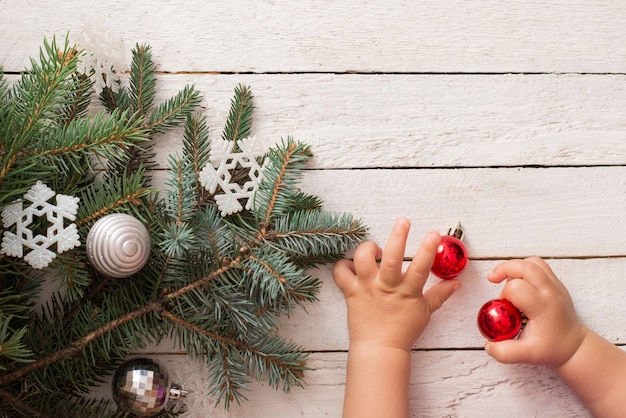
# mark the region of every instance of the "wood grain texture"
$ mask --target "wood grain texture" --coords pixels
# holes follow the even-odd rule
[[[375,75],[299,74],[261,75],[171,74],[158,76],[156,104],[165,101],[186,86],[193,86],[203,94],[202,106],[212,139],[220,139],[235,85],[242,84],[252,87],[255,109],[253,134],[275,141],[290,136],[311,146],[315,156],[309,167],[317,169],[339,168],[400,168],[537,166],[626,165],[625,117],[626,99],[626,75],[587,76],[583,75]],[[156,137],[157,164],[165,168],[169,154],[181,153],[182,145],[182,130],[178,129]],[[14,83],[19,76],[11,75],[6,78]],[[103,110],[95,102],[91,111]]]
[[[202,91],[212,138],[219,138],[227,113],[234,86],[241,83],[252,87],[256,109],[253,131],[256,135],[275,140],[290,135],[312,146],[315,154],[312,168],[444,167],[554,165],[626,165],[626,150],[624,112],[626,108],[626,76],[540,75],[533,76],[511,75],[496,76],[476,75],[453,76],[411,75],[291,75],[171,75],[159,77],[159,100],[164,101],[186,85],[193,85]],[[160,164],[164,165],[168,154],[181,150],[181,135],[178,131],[160,139],[158,147]]]
[[[448,417],[463,418],[488,417],[492,418],[521,417],[561,418],[565,416],[569,417],[586,418],[591,416],[567,387],[563,385],[551,370],[540,367],[500,364],[491,359],[482,351],[467,351],[447,350],[443,351],[416,351],[412,353],[412,364],[410,393],[411,417],[434,418]],[[199,402],[192,399],[200,416],[217,418],[340,417],[344,393],[346,352],[333,353],[313,353],[308,364],[313,369],[306,374],[308,386],[304,388],[292,388],[288,396],[261,383],[250,383],[249,402],[239,406],[235,405],[229,412],[214,408],[210,399]],[[181,384],[197,381],[207,374],[205,368],[177,355],[163,355],[159,358],[172,373],[173,379]],[[106,394],[106,385],[100,390]]]
[[[305,0],[297,1],[278,0],[249,2],[244,0],[190,1],[162,1],[157,8],[150,0],[124,0],[112,2],[2,0],[0,4],[0,37],[3,41],[0,65],[11,71],[20,71],[38,50],[42,36],[65,36],[68,30],[76,32],[91,18],[124,43],[126,52],[137,42],[152,44],[164,71],[174,72],[357,72],[516,73],[557,72],[622,73],[626,71],[626,34],[623,29],[626,12],[626,4],[619,0],[595,1],[589,0],[527,1],[507,0],[495,2],[485,0],[460,2],[431,0],[417,2]]]
[[[325,200],[327,209],[333,211],[347,211],[362,217],[365,223],[370,226],[372,238],[382,244],[396,217],[405,216],[412,220],[414,233],[409,239],[408,248],[416,249],[424,233],[430,229],[438,229],[444,234],[448,227],[461,220],[467,234],[466,243],[471,256],[477,258],[542,256],[554,257],[626,256],[626,246],[623,238],[626,233],[626,224],[623,219],[626,202],[626,169],[622,167],[542,168],[407,170],[344,170],[337,172],[329,170],[308,172],[303,181],[303,189],[321,196]]]

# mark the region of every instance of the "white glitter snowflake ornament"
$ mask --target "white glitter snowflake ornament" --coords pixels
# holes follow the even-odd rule
[[[235,142],[221,140],[212,142],[210,161],[199,174],[200,183],[211,193],[216,193],[218,185],[224,193],[213,196],[223,216],[239,212],[244,209],[240,201],[245,199],[245,210],[253,209],[254,195],[262,179],[263,170],[267,165],[269,160],[266,156],[261,166],[257,160],[265,156],[269,147],[263,142],[258,140],[253,136],[236,141],[241,152],[234,152]],[[248,180],[242,185],[232,181],[232,172],[237,168],[243,168],[248,170]]]
[[[49,248],[55,244],[57,253],[62,253],[80,245],[79,235],[75,223],[64,227],[64,219],[74,220],[77,212],[79,198],[58,194],[40,181],[35,184],[24,196],[24,200],[32,203],[27,207],[23,209],[23,201],[18,201],[8,206],[2,211],[3,227],[7,228],[16,225],[16,234],[5,230],[0,249],[0,253],[16,257],[22,258],[35,269],[41,269],[47,267],[56,256]],[[45,216],[47,226],[46,235],[37,234],[29,228],[36,218],[42,218]],[[56,205],[47,202],[56,195]],[[24,246],[31,250],[24,257]]]
[[[95,94],[99,94],[108,86],[114,93],[119,91],[120,72],[124,69],[123,63],[117,58],[116,52],[123,49],[123,43],[120,38],[115,39],[111,36],[110,32],[93,21],[87,20],[87,22],[77,34],[79,47],[85,49],[78,59],[77,66],[77,71],[88,76],[94,84]]]

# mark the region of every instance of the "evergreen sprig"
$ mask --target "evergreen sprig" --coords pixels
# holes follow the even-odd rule
[[[234,97],[231,102],[230,110],[227,118],[222,137],[225,141],[233,141],[237,144],[238,141],[250,135],[252,123],[252,114],[254,109],[253,102],[253,96],[249,87],[242,85],[238,85],[235,89]],[[236,146],[235,149],[239,148]]]
[[[170,98],[157,105],[158,77],[149,45],[135,45],[128,87],[105,88],[99,98],[108,113],[89,111],[91,80],[75,70],[80,51],[66,42],[63,49],[45,41],[40,59],[13,87],[0,80],[0,209],[20,196],[37,180],[54,185],[57,192],[81,198],[76,223],[83,244],[93,223],[109,213],[122,212],[132,214],[147,226],[151,240],[150,260],[141,271],[126,279],[113,279],[94,269],[86,255],[85,244],[58,256],[45,276],[29,269],[21,259],[0,255],[0,409],[14,415],[38,417],[124,417],[108,400],[93,400],[87,393],[115,370],[130,353],[169,337],[191,357],[208,365],[209,392],[225,407],[244,401],[249,381],[266,380],[271,387],[288,392],[292,386],[303,386],[308,352],[278,335],[281,319],[316,299],[321,282],[306,270],[335,260],[363,239],[367,228],[351,215],[326,213],[319,198],[299,190],[299,181],[312,154],[310,148],[288,137],[270,150],[261,185],[255,196],[253,210],[222,217],[212,196],[200,184],[198,175],[209,162],[210,144],[206,118],[195,110],[202,99],[195,87],[187,86]],[[222,138],[236,143],[252,133],[253,97],[249,86],[238,85],[235,90]],[[182,153],[169,157],[164,190],[159,193],[151,185],[155,137],[183,123],[184,127]],[[41,297],[41,281],[56,280],[59,289],[35,311],[34,300]],[[246,182],[246,171],[237,168],[231,177],[233,182]],[[168,407],[155,417],[172,417],[181,414]]]
[[[10,316],[6,317],[0,316],[0,356],[15,362],[23,363],[32,362],[35,354],[24,344],[23,340],[24,336],[28,330],[25,327],[17,330],[11,330],[10,327],[12,317]],[[0,361],[0,370],[6,370],[6,367],[1,364],[6,362],[4,361]]]

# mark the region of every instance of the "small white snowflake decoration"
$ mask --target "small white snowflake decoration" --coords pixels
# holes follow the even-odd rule
[[[16,225],[16,234],[5,230],[0,249],[0,253],[16,257],[22,258],[35,269],[46,268],[57,255],[49,249],[56,242],[56,252],[61,253],[80,245],[79,236],[75,223],[64,227],[64,218],[74,221],[77,211],[79,198],[58,194],[40,181],[35,184],[24,196],[24,200],[32,203],[27,207],[23,209],[23,201],[18,201],[8,206],[2,211],[3,227],[7,228]],[[46,235],[36,234],[30,228],[35,218],[45,217],[48,225]],[[56,195],[56,205],[47,202]],[[24,256],[24,247],[30,248],[30,252]]]
[[[262,158],[267,153],[268,145],[258,140],[253,136],[236,141],[241,152],[234,152],[235,141],[218,140],[212,143],[210,161],[199,174],[200,183],[211,193],[215,193],[219,185],[224,194],[214,195],[214,197],[222,216],[239,212],[244,208],[239,199],[246,200],[245,209],[249,210],[253,208],[254,196],[262,179],[263,171],[270,159],[265,158],[261,166],[256,159]],[[238,167],[248,169],[248,180],[242,185],[232,181],[232,172]]]
[[[87,19],[87,23],[83,27],[78,33],[77,38],[78,44],[81,48],[85,48],[84,52],[80,55],[77,64],[77,71],[88,76],[94,84],[95,94],[99,94],[108,86],[114,93],[119,91],[120,72],[124,69],[122,62],[116,58],[116,51],[123,49],[123,43],[121,38],[114,39],[111,35],[109,31],[93,21]]]

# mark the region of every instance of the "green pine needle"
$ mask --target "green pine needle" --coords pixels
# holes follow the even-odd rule
[[[132,60],[130,72],[130,98],[133,108],[137,115],[146,116],[151,110],[155,96],[156,76],[156,67],[152,59],[152,54],[150,46],[144,44],[142,45],[136,44],[132,52]]]
[[[253,96],[249,87],[242,85],[238,85],[234,91],[234,97],[232,101],[229,113],[221,139],[228,141],[238,141],[249,136],[251,131],[252,119],[252,114],[254,109],[253,102]],[[238,150],[237,145],[234,150]]]
[[[12,318],[12,316],[5,317],[0,315],[0,358],[4,357],[19,363],[29,363],[34,361],[34,355],[32,351],[27,348],[23,341],[23,339],[27,332],[27,328],[22,328],[18,330],[12,330],[9,328]],[[0,362],[0,370],[6,370],[7,368]]]

